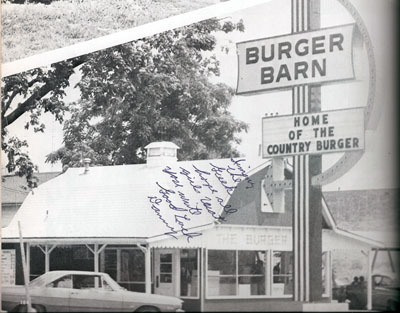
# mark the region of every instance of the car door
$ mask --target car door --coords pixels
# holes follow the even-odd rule
[[[101,275],[80,274],[78,275],[72,275],[73,285],[70,295],[70,312],[117,312],[122,310],[122,294],[116,290],[114,290],[104,283]]]
[[[72,279],[71,275],[65,275],[49,283],[43,287],[37,288],[32,288],[32,303],[39,304],[44,306],[48,312],[69,312],[70,293],[72,289]]]

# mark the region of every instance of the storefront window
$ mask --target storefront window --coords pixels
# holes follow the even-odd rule
[[[265,262],[264,264],[265,255],[265,251],[250,251],[208,250],[208,257],[207,290],[209,296],[243,296],[266,295],[265,280]]]
[[[121,269],[120,282],[145,282],[145,258],[144,254],[141,250],[135,249],[127,250],[121,249]]]
[[[272,294],[277,296],[286,295],[293,295],[293,253],[289,251],[273,251],[273,258],[272,262],[273,268]]]
[[[198,250],[194,249],[182,249],[180,252],[181,276],[180,275],[181,283],[180,282],[181,290],[181,296],[186,297],[197,297],[198,295],[199,282],[198,269]]]
[[[105,249],[103,270],[107,273],[123,287],[131,291],[145,292],[145,258],[144,254],[141,250],[137,249],[115,248]]]
[[[212,296],[216,296],[237,295],[236,284],[237,279],[236,268],[236,251],[224,250],[208,250],[208,260],[207,287],[208,295]]]
[[[238,287],[239,295],[247,296],[250,295],[265,295],[265,266],[264,262],[265,256],[265,252],[253,251],[238,251],[238,257],[239,261],[238,266],[239,285]]]
[[[103,271],[109,274],[113,279],[117,281],[117,250],[112,250],[106,249],[105,252],[104,264],[104,268]]]

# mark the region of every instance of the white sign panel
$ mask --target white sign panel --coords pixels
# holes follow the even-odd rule
[[[237,94],[244,94],[250,92],[271,90],[279,88],[287,88],[298,85],[322,83],[354,79],[353,59],[352,55],[353,43],[353,34],[356,29],[354,24],[318,30],[243,42],[237,44],[238,60],[238,75]]]
[[[360,150],[364,149],[364,108],[354,108],[341,110],[302,114],[277,117],[267,117],[263,118],[263,128],[262,132],[263,136],[263,158],[283,156],[289,156],[305,154],[312,154],[329,153]]]
[[[16,269],[16,257],[15,250],[13,249],[3,249],[1,253],[2,281],[2,285],[15,285]]]
[[[209,249],[224,250],[230,249],[233,250],[265,250],[269,249],[283,251],[292,251],[292,229],[289,227],[244,227],[238,227],[227,225],[217,225],[212,228],[201,231],[203,235],[193,238],[189,243],[185,237],[181,236],[177,239],[169,238],[151,243],[151,247],[158,248],[192,248],[201,247]]]

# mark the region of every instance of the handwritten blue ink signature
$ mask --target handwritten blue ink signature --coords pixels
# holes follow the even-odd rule
[[[192,239],[203,234],[199,232],[189,232],[187,225],[195,217],[205,212],[211,215],[213,219],[222,222],[227,220],[222,214],[231,214],[235,213],[239,210],[230,205],[226,204],[224,198],[229,198],[240,183],[244,181],[246,189],[253,188],[255,184],[249,177],[244,168],[245,159],[241,159],[235,160],[231,157],[230,162],[226,167],[218,166],[209,161],[210,171],[203,170],[192,164],[193,170],[189,170],[181,166],[178,171],[174,171],[170,166],[163,167],[162,172],[168,175],[173,184],[175,189],[166,188],[157,181],[158,190],[159,196],[149,196],[148,199],[151,205],[151,209],[155,212],[157,216],[170,231],[165,233],[176,239],[179,232],[186,237],[188,242]],[[198,202],[194,203],[191,200],[184,192],[185,182],[188,182],[193,191],[198,194],[211,192],[211,197],[204,195]],[[166,220],[159,207],[164,202],[167,204],[169,209],[173,210],[173,222]],[[218,196],[219,190],[210,183],[213,174],[226,192],[225,196]],[[213,208],[213,196],[219,206],[219,209]],[[176,199],[182,203],[177,205]],[[202,181],[200,183],[196,182],[198,180]],[[231,181],[228,181],[229,177]]]

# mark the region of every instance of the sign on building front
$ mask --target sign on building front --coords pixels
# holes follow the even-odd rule
[[[250,92],[271,90],[279,88],[287,88],[299,85],[331,82],[345,80],[354,79],[353,58],[353,40],[356,28],[354,24],[293,34],[243,42],[237,44],[238,58],[238,79],[237,94],[242,94]]]
[[[15,278],[16,280],[16,266],[15,268],[16,260],[16,254],[14,249],[3,249],[1,252],[1,261],[2,277],[1,284],[5,286],[11,285],[15,285],[16,283]]]

